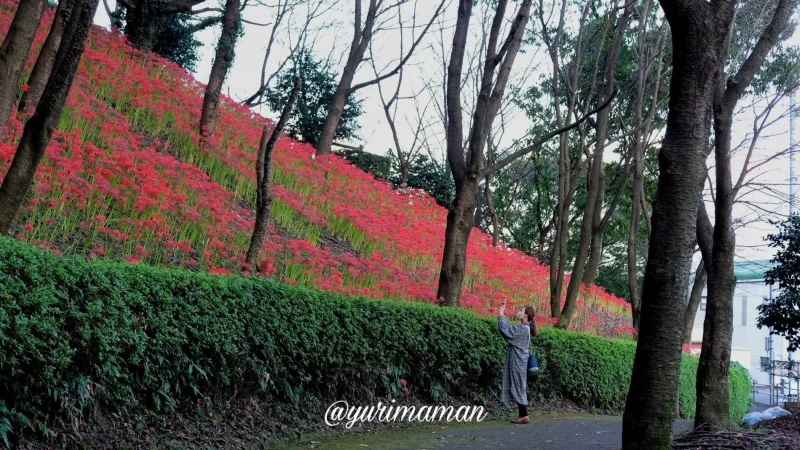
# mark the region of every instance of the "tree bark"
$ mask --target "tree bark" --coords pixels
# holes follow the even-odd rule
[[[250,271],[255,271],[257,266],[257,259],[264,241],[269,225],[271,205],[273,200],[270,190],[270,180],[273,150],[284,128],[292,113],[293,107],[301,87],[301,81],[298,77],[284,107],[278,122],[267,140],[268,124],[264,126],[257,156],[256,166],[257,182],[256,215],[254,229],[246,255],[245,262]]]
[[[23,133],[10,167],[0,187],[0,235],[7,234],[22,204],[55,129],[60,119],[61,112],[74,79],[97,8],[99,0],[76,0],[70,22],[75,21],[76,26],[70,27],[73,32],[59,47],[57,60],[62,62],[55,67],[40,102],[31,119],[26,122]]]
[[[239,9],[241,0],[226,0],[221,36],[216,49],[216,53],[209,80],[205,90],[201,116],[199,126],[200,134],[205,137],[212,136],[215,131],[222,87],[228,72],[233,62],[236,43],[238,38],[241,19]]]
[[[731,133],[734,109],[788,23],[793,7],[793,0],[779,0],[771,21],[750,54],[734,76],[729,78],[725,76],[724,68],[729,52],[727,40],[718,38],[717,51],[719,56],[716,89],[713,105],[713,121],[716,183],[715,218],[712,236],[710,221],[705,213],[705,206],[702,201],[699,205],[700,214],[698,218],[697,239],[706,262],[707,276],[707,306],[704,324],[703,340],[697,378],[697,402],[694,427],[709,429],[730,428],[728,378],[730,363],[733,323],[733,298],[736,282],[733,267],[735,236],[732,225],[732,210],[735,194],[732,183],[731,164]]]
[[[55,63],[55,60],[64,30],[64,26],[69,16],[74,0],[59,0],[51,28],[39,54],[28,81],[28,91],[23,93],[18,109],[22,113],[35,109],[42,95]]]
[[[712,46],[720,33],[727,36],[733,17],[733,1],[718,0],[712,4],[695,0],[659,1],[672,30],[673,60],[667,129],[659,155],[659,177],[652,215],[652,235],[658,238],[650,240],[642,293],[641,323],[629,392],[623,417],[623,450],[664,450],[672,448],[672,428],[681,359],[682,326],[688,290],[688,280],[695,239],[695,223],[705,175],[705,148],[709,139],[707,117],[719,61]]]
[[[47,4],[47,0],[20,0],[12,22],[0,49],[0,129],[4,128],[9,122],[16,103],[22,69],[23,69]]]

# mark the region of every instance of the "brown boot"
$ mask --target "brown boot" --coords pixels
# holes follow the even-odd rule
[[[511,420],[512,423],[517,424],[528,424],[529,422],[530,421],[528,416],[524,416],[526,417],[519,417],[516,419]]]

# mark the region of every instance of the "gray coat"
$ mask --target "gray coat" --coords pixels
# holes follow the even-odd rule
[[[499,330],[508,343],[508,348],[504,367],[501,394],[501,403],[508,403],[511,399],[518,404],[527,405],[527,366],[529,357],[530,339],[531,335],[529,326],[524,324],[513,325],[501,314],[498,319]]]

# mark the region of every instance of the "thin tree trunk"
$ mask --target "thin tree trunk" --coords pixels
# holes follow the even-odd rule
[[[269,225],[272,196],[270,190],[270,180],[273,150],[284,128],[292,113],[293,107],[301,87],[301,80],[296,77],[294,86],[284,107],[278,122],[267,140],[268,125],[264,125],[256,161],[257,183],[256,216],[253,234],[244,261],[251,271],[255,271],[257,266],[257,259],[264,241]]]
[[[640,220],[641,198],[643,193],[644,167],[644,142],[645,131],[642,126],[644,122],[643,117],[643,101],[647,78],[647,62],[645,56],[645,34],[652,0],[646,0],[643,6],[638,31],[638,57],[637,92],[634,104],[635,109],[633,155],[633,179],[631,213],[627,250],[628,282],[630,296],[632,320],[632,326],[638,331],[640,326],[641,308],[641,300],[638,284],[638,236]]]
[[[696,272],[694,281],[687,306],[684,321],[684,328],[682,344],[691,344],[691,337],[698,308],[702,298],[702,294],[707,278],[707,274],[704,261],[701,259],[700,263]]]
[[[560,138],[559,153],[559,170],[556,208],[554,221],[555,233],[550,260],[550,303],[551,317],[557,319],[561,318],[561,301],[563,286],[564,268],[566,257],[565,245],[568,231],[567,217],[568,209],[566,200],[569,180],[568,174],[569,166],[566,162],[568,148],[565,141],[567,136],[563,134]]]
[[[483,206],[485,189],[482,190],[479,188],[476,194],[476,204],[474,216],[475,216],[474,221],[474,225],[480,229],[482,224],[483,218]]]
[[[7,234],[22,204],[58,122],[82,55],[87,37],[91,28],[99,0],[77,0],[70,20],[78,25],[69,28],[74,31],[60,46],[57,59],[60,63],[55,67],[38,106],[32,118],[26,122],[23,133],[10,167],[0,187],[0,235]]]
[[[718,32],[726,34],[732,22],[732,4],[723,0],[710,4],[705,2],[660,0],[661,6],[672,29],[673,61],[667,129],[659,155],[659,177],[652,215],[652,235],[658,238],[650,240],[642,293],[641,323],[629,392],[623,417],[623,450],[664,450],[672,448],[672,429],[681,358],[682,327],[688,290],[688,281],[695,238],[695,225],[705,172],[705,150],[708,140],[707,112],[712,98],[717,61],[716,53],[708,46],[716,40]]]
[[[199,127],[201,136],[212,136],[215,131],[222,87],[228,72],[233,62],[236,43],[238,38],[241,19],[239,9],[241,0],[226,0],[226,4],[223,19],[222,33],[216,49],[216,53],[209,80],[205,90],[201,117]]]
[[[48,35],[44,43],[28,80],[28,91],[23,93],[18,110],[23,113],[34,109],[38,103],[44,90],[53,68],[58,50],[64,30],[64,26],[70,14],[70,10],[74,3],[74,0],[60,0]]]
[[[357,68],[357,64],[348,64],[345,67],[336,90],[331,104],[320,132],[320,138],[317,144],[317,156],[327,155],[331,153],[331,145],[335,136],[337,128],[349,95],[350,88]],[[363,58],[363,51],[361,51],[360,56],[357,56],[359,63]]]
[[[730,364],[733,324],[733,296],[736,282],[733,267],[735,240],[732,224],[732,211],[735,194],[732,183],[731,162],[731,135],[733,116],[736,105],[762,65],[771,49],[775,46],[789,21],[795,2],[791,0],[779,0],[772,18],[750,54],[734,76],[726,76],[724,69],[728,54],[728,35],[717,37],[718,75],[713,107],[714,142],[716,179],[715,218],[712,236],[710,229],[710,221],[705,213],[705,206],[702,201],[699,205],[697,239],[707,265],[707,306],[704,324],[703,340],[697,376],[697,404],[695,418],[695,428],[730,428],[728,376]]]
[[[48,0],[20,0],[12,22],[0,49],[0,130],[8,124],[15,106],[17,98],[21,73],[26,61]]]
[[[642,183],[642,173],[639,169],[641,158],[637,149],[635,154],[634,183],[631,220],[628,239],[627,256],[628,278],[628,283],[630,295],[632,320],[632,326],[639,331],[641,315],[641,299],[639,294],[638,279],[638,272],[637,249],[640,205],[639,198],[641,190],[637,189],[638,183]]]
[[[593,208],[591,234],[588,256],[582,279],[582,283],[587,285],[594,284],[598,273],[603,246],[604,228],[602,222],[602,208],[604,200],[605,180],[604,170],[601,167],[598,179],[597,194],[595,201],[595,207]],[[597,155],[600,159],[600,166],[602,166],[602,155]]]
[[[492,245],[493,247],[497,247],[499,243],[500,227],[499,223],[498,216],[495,209],[492,198],[492,194],[490,186],[491,179],[491,175],[487,175],[485,182],[484,194],[485,196],[487,207],[492,223],[492,238],[493,236]]]
[[[406,161],[403,163],[401,163],[401,176],[400,187],[404,189],[408,186],[409,167],[409,163],[410,162]]]
[[[331,145],[335,136],[338,125],[348,98],[351,85],[357,68],[357,64],[348,62],[344,69],[327,114],[320,133],[320,138],[317,144],[317,156],[327,155],[331,153]],[[362,61],[364,52],[362,49],[360,53],[356,55],[357,61]]]

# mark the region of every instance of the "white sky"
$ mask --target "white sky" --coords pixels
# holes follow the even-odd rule
[[[407,147],[412,142],[419,110],[427,109],[428,137],[433,154],[441,158],[443,154],[443,131],[441,122],[437,122],[436,105],[431,102],[431,92],[441,99],[442,63],[439,54],[450,52],[457,2],[446,0],[443,17],[435,23],[405,68],[396,121],[402,146]],[[775,229],[763,219],[775,219],[788,213],[789,156],[782,156],[758,168],[758,182],[768,185],[776,192],[752,192],[742,198],[752,205],[737,204],[733,215],[748,224],[737,230],[737,259],[769,259],[774,252],[764,245],[764,237]],[[223,90],[236,100],[247,98],[258,88],[266,43],[271,28],[245,24],[245,34],[237,44],[235,60]],[[342,68],[352,36],[352,1],[340,1],[311,25],[316,29],[313,47],[318,57],[329,57]],[[349,142],[356,145],[363,144],[367,151],[382,154],[395,146],[376,87],[372,86],[358,92],[358,97],[364,99],[364,115],[359,118],[361,139]],[[768,129],[758,142],[751,165],[789,148],[789,101],[787,97],[775,109],[773,117],[785,116]],[[379,69],[389,66],[399,58],[399,34],[395,18],[373,40],[376,64]],[[540,72],[550,71],[549,63],[539,51],[529,47],[516,59],[511,82],[526,80],[528,85],[534,84]],[[199,33],[197,38],[203,43],[195,77],[206,83],[211,67],[219,26]],[[501,148],[526,135],[531,122],[520,111],[512,108],[505,117]],[[267,69],[269,73],[276,70],[296,37],[282,32],[273,48]],[[734,147],[746,138],[752,127],[754,114],[752,108],[737,117],[733,135]],[[271,9],[263,6],[249,6],[242,17],[247,20],[262,23],[272,21]],[[427,22],[438,5],[436,1],[420,0],[417,13],[418,30]],[[486,7],[483,1],[475,9],[471,23],[472,34],[467,46],[474,51],[477,47],[476,33]],[[370,63],[364,62],[357,73],[355,83],[375,78]],[[737,179],[743,163],[745,151],[740,151],[733,158],[733,179]],[[109,19],[102,4],[95,18],[95,24],[109,28]],[[387,98],[396,87],[396,77],[383,82],[383,90]],[[415,2],[409,1],[403,8],[403,18],[409,21]],[[210,0],[197,8],[219,6],[218,1]],[[791,45],[800,45],[800,33],[796,33],[790,41]],[[408,50],[411,40],[410,31],[406,31],[404,45]],[[743,99],[738,106],[752,104],[753,99]],[[275,115],[265,109],[258,112],[270,117]],[[435,83],[434,91],[426,90],[426,84]],[[800,141],[800,120],[795,137]],[[713,214],[713,205],[708,203],[709,214]],[[470,100],[465,100],[464,108],[469,109]],[[109,5],[114,9],[114,0],[109,0]],[[795,173],[800,163],[797,159]]]

